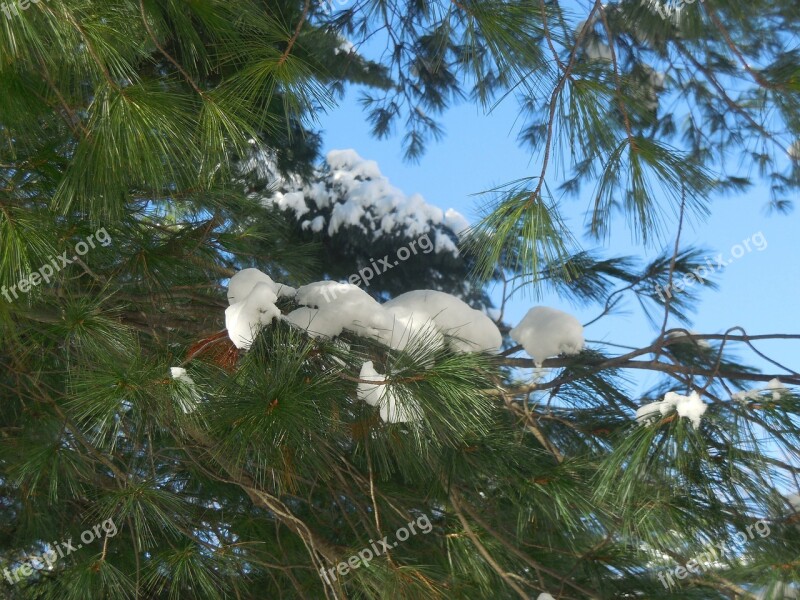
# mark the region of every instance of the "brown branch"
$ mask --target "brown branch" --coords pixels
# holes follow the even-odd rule
[[[503,400],[506,407],[523,420],[526,426],[536,438],[543,447],[551,453],[559,464],[564,461],[564,456],[559,450],[545,435],[536,422],[534,417],[534,413],[530,413],[511,401],[508,395],[503,395]]]
[[[751,75],[756,82],[761,86],[768,89],[778,89],[778,86],[769,82],[758,72],[751,68],[744,56],[733,41],[728,31],[712,7],[709,6],[707,2],[701,1],[700,3],[704,8],[710,19],[720,32],[729,48],[739,60],[747,73]]]
[[[327,595],[330,592],[334,598],[338,597],[336,587],[319,572],[326,566],[322,559],[331,564],[336,562],[338,555],[335,550],[315,534],[303,520],[295,516],[281,500],[268,492],[259,488],[251,476],[238,466],[225,459],[222,453],[217,451],[213,442],[199,429],[184,424],[182,428],[205,454],[207,458],[219,465],[229,476],[225,477],[207,468],[202,460],[196,460],[187,448],[187,452],[197,466],[209,476],[221,482],[237,486],[244,491],[254,504],[273,513],[278,521],[299,537],[305,546],[320,578]]]
[[[767,131],[765,127],[757,122],[747,111],[730,97],[725,89],[714,76],[712,72],[694,57],[690,50],[679,40],[673,40],[676,46],[683,56],[685,56],[692,64],[697,69],[705,76],[707,81],[714,87],[729,108],[741,116],[763,135],[777,145],[785,154],[788,150],[771,132]]]
[[[455,513],[466,533],[479,553],[484,559],[509,587],[515,591],[522,600],[528,600],[529,596],[521,587],[514,582],[510,574],[503,569],[491,555],[475,534],[463,514],[457,491],[453,488],[450,492],[449,497]]]
[[[166,59],[175,66],[189,84],[202,98],[206,95],[204,93],[185,70],[159,43],[148,21],[143,0],[139,0],[139,5],[143,23],[148,35],[155,46]]]
[[[281,67],[287,59],[294,45],[299,37],[302,27],[307,17],[310,7],[310,0],[305,0],[303,10],[299,21],[292,36],[289,41],[286,48],[276,64]]]
[[[614,38],[605,13],[605,9],[601,7],[599,13],[608,38],[609,51],[611,56],[614,76],[615,78],[615,93],[618,105],[623,117],[623,121],[631,150],[636,151],[637,147],[633,134],[629,113],[625,105],[622,89],[622,83],[617,60],[616,53],[614,47]]]
[[[682,365],[672,365],[657,361],[642,361],[614,358],[602,362],[569,378],[538,384],[533,388],[526,386],[509,390],[485,390],[484,393],[491,395],[500,395],[504,393],[517,393],[518,388],[521,392],[550,389],[559,385],[585,377],[610,368],[648,370],[670,373],[709,377],[715,374],[726,379],[768,382],[776,378],[793,385],[800,385],[800,377],[783,374],[764,374],[725,370],[715,373],[711,370]],[[499,362],[505,366],[532,368],[536,367],[533,359],[513,358],[508,358]],[[554,358],[545,360],[542,365],[545,368],[555,368],[571,366],[575,364],[574,358]]]
[[[556,107],[556,103],[567,81],[570,77],[576,61],[578,48],[589,29],[589,24],[594,16],[595,12],[602,9],[602,4],[601,0],[596,0],[595,3],[577,37],[569,58],[567,65],[561,77],[557,83],[551,95],[549,103],[550,107],[549,112],[546,138],[543,157],[543,162],[538,184],[536,188],[530,197],[530,202],[536,201],[543,187],[546,173],[549,163],[552,145],[554,130]]]

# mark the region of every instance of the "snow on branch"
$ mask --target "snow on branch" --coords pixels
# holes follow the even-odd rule
[[[467,220],[452,208],[445,211],[429,203],[419,194],[408,195],[392,185],[381,172],[377,162],[363,159],[354,149],[330,150],[323,165],[316,169],[310,181],[305,181],[298,175],[282,176],[277,169],[275,157],[266,152],[256,153],[241,165],[244,173],[252,173],[271,183],[271,192],[260,198],[263,204],[293,212],[301,228],[315,233],[326,232],[330,237],[351,227],[358,229],[377,238],[384,235],[396,235],[412,239],[425,234],[432,234],[436,253],[449,253],[456,257],[460,254],[455,241],[469,226]]]

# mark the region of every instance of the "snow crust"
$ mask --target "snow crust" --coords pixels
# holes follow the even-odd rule
[[[697,392],[693,391],[687,397],[673,392],[669,392],[665,395],[663,400],[647,404],[637,409],[636,414],[636,418],[637,422],[644,424],[659,416],[665,416],[676,410],[679,417],[685,417],[691,420],[695,428],[699,428],[702,415],[707,411],[707,406],[701,399]]]
[[[538,306],[530,309],[520,323],[510,331],[511,338],[517,343],[522,345],[525,350],[534,360],[537,367],[541,367],[544,360],[549,357],[556,356],[560,354],[573,355],[580,353],[584,346],[583,326],[576,318],[569,314],[553,308],[542,306]]]

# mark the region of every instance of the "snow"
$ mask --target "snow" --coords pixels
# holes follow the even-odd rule
[[[638,423],[645,423],[651,419],[656,418],[661,414],[662,401],[657,401],[655,402],[649,403],[638,408],[636,412],[636,419]]]
[[[788,391],[785,385],[777,378],[772,378],[764,388],[756,388],[749,390],[736,392],[732,394],[731,398],[736,401],[743,402],[750,400],[758,400],[762,399],[761,393],[771,391],[773,401],[778,401],[783,393]]]
[[[328,234],[332,236],[341,228],[347,225],[359,227],[364,230],[361,220],[366,214],[365,208],[355,199],[348,199],[343,203],[339,203],[335,205],[332,211],[328,228]]]
[[[188,374],[187,369],[180,367],[171,367],[171,378],[184,386],[187,393],[178,395],[177,400],[183,412],[186,414],[193,412],[200,397],[196,387],[195,383]]]
[[[456,297],[439,291],[425,290],[408,292],[384,304],[379,303],[358,286],[330,281],[315,282],[295,289],[275,282],[267,275],[256,269],[249,268],[236,273],[230,280],[228,290],[229,306],[224,313],[229,336],[238,349],[248,349],[258,330],[276,318],[280,318],[318,338],[334,338],[346,331],[381,342],[394,350],[405,350],[411,344],[430,350],[448,345],[458,352],[497,351],[502,343],[502,337],[495,323],[483,313],[472,308]],[[292,295],[299,307],[284,316],[276,306],[279,297]]]
[[[442,335],[447,336],[449,345],[453,349],[460,352],[495,351],[502,345],[502,337],[495,323],[485,314],[472,308],[461,300],[447,293],[430,290],[418,290],[405,293],[387,302],[383,306],[400,318],[415,318],[418,323],[430,321]]]
[[[313,220],[309,221],[303,221],[303,226],[304,230],[307,223],[314,233],[318,233],[322,231],[324,227],[325,223],[325,218],[322,216],[316,216]]]
[[[263,204],[293,212],[302,229],[318,233],[325,231],[331,236],[352,226],[376,237],[383,235],[394,235],[413,239],[435,231],[436,252],[458,255],[457,246],[446,233],[448,229],[458,236],[470,226],[465,218],[452,208],[445,211],[426,202],[420,194],[407,195],[390,183],[375,161],[364,159],[351,149],[329,151],[324,164],[317,168],[311,182],[305,182],[296,176],[285,178],[278,173],[275,157],[267,151],[255,152],[240,165],[243,173],[255,172],[257,176],[272,182],[271,191],[260,199]]]
[[[296,297],[298,304],[317,307],[325,307],[345,300],[351,303],[360,303],[370,308],[381,306],[372,297],[359,287],[352,284],[329,281],[321,281],[302,286],[297,290]]]
[[[295,191],[284,194],[280,192],[276,192],[273,198],[273,202],[279,207],[284,210],[291,209],[295,211],[296,218],[300,219],[305,214],[309,212],[309,209],[306,205],[304,195],[302,191]]]
[[[240,349],[245,349],[249,348],[257,332],[261,327],[269,324],[273,318],[280,317],[281,313],[275,304],[277,296],[273,290],[274,284],[262,281],[254,286],[245,299],[230,305],[225,312],[225,321],[229,336],[236,347]]]
[[[658,415],[665,416],[671,413],[674,409],[680,417],[685,417],[691,420],[695,428],[699,428],[702,415],[707,411],[707,406],[701,399],[697,391],[692,391],[689,396],[684,396],[673,392],[669,392],[665,395],[663,400],[647,404],[636,410],[636,420],[641,424],[645,424],[650,421],[658,418]]]
[[[469,228],[469,223],[462,215],[453,209],[451,208],[444,212],[444,225],[452,230],[456,235],[460,235]]]
[[[323,281],[300,287],[295,298],[298,304],[318,309],[315,326],[328,335],[335,336],[347,330],[365,337],[380,339],[383,331],[391,328],[391,317],[383,311],[381,305],[362,289],[352,284]]]
[[[385,384],[371,384],[362,382],[357,385],[357,397],[371,406],[379,408],[381,419],[388,423],[402,423],[416,421],[422,419],[422,412],[418,403],[412,399],[401,404]],[[359,379],[370,381],[385,381],[386,377],[375,370],[373,362],[369,361],[363,364],[360,372]]]
[[[787,391],[787,389],[783,383],[777,378],[772,378],[767,384],[766,390],[772,390],[772,398],[776,401],[780,399],[781,393]]]
[[[381,342],[394,350],[404,350],[413,343],[430,350],[446,345],[456,352],[495,352],[502,346],[502,336],[494,321],[484,313],[474,309],[455,296],[435,290],[419,290],[406,292],[382,305],[358,286],[330,281],[315,282],[296,289],[275,282],[266,274],[252,268],[243,270],[231,277],[228,290],[229,305],[225,315],[229,336],[237,348],[248,349],[258,330],[278,317],[318,338],[334,338],[346,331]],[[562,354],[572,355],[580,352],[584,346],[583,327],[572,315],[550,307],[538,306],[529,310],[523,319],[510,333],[512,339],[521,344],[539,367],[546,358]],[[276,305],[278,298],[293,295],[299,307],[283,317]]]
[[[697,392],[693,391],[688,397],[676,395],[676,411],[680,417],[685,417],[691,420],[695,428],[699,428],[702,415],[707,411],[707,405],[701,399]]]
[[[385,395],[386,389],[386,385],[372,385],[365,383],[359,383],[357,389],[357,397],[371,406],[379,406]],[[363,364],[360,372],[359,379],[370,381],[385,381],[386,377],[375,370],[372,360]]]
[[[268,275],[255,268],[248,268],[238,272],[229,280],[227,297],[230,305],[246,299],[257,284],[264,283],[268,285],[276,297],[285,297],[294,296],[296,292],[295,288],[274,282]]]
[[[284,316],[283,319],[301,329],[306,331],[315,338],[332,338],[341,334],[343,329],[334,321],[319,316],[319,309],[306,307],[300,307]]]
[[[580,353],[584,346],[583,327],[577,319],[569,314],[553,308],[542,306],[538,306],[530,309],[520,323],[510,331],[511,338],[517,343],[522,345],[525,350],[534,360],[537,367],[541,367],[543,362],[547,358],[561,354],[572,355]]]
[[[708,341],[701,339],[696,339],[689,336],[698,335],[698,332],[692,330],[688,330],[688,336],[686,331],[680,330],[673,330],[668,332],[665,337],[667,339],[672,339],[687,338],[685,343],[693,343],[704,349],[710,349],[711,347]]]
[[[389,423],[402,423],[422,420],[422,412],[416,400],[412,399],[408,399],[403,403],[398,402],[394,395],[387,394],[385,400],[380,407],[380,416],[383,421]]]
[[[503,341],[496,325],[486,315],[470,307],[458,298],[442,292],[427,290],[409,292],[381,305],[357,285],[325,281],[309,284],[298,289],[296,299],[299,304],[318,309],[316,313],[304,312],[287,316],[288,320],[298,326],[331,337],[341,334],[344,330],[382,342],[394,350],[404,350],[411,343],[424,341],[426,349],[444,346],[444,336],[448,336],[449,345],[457,351],[466,352],[497,350]]]
[[[185,368],[177,367],[171,367],[171,375],[172,379],[176,380],[181,381],[187,384],[194,384],[193,380],[189,377]]]
[[[338,54],[342,53],[347,54],[353,53],[355,51],[355,47],[352,42],[344,38],[340,38],[340,43],[338,47],[334,49],[334,54]]]
[[[448,235],[440,230],[435,231],[434,252],[438,254],[448,252],[452,254],[457,258],[459,254],[459,251],[456,245]]]
[[[586,57],[593,61],[611,61],[612,59],[611,51],[609,45],[596,39],[592,39],[586,46]]]
[[[416,315],[411,311],[400,307],[390,308],[384,308],[392,320],[391,325],[386,329],[382,330],[376,339],[393,349],[402,351],[411,348],[418,349],[424,347],[428,352],[445,346],[445,337],[433,321],[425,316]]]

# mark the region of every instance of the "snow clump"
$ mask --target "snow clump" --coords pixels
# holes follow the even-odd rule
[[[282,319],[318,338],[332,339],[347,331],[362,337],[379,341],[394,350],[404,351],[412,344],[431,350],[447,346],[455,352],[496,352],[502,347],[502,336],[496,324],[490,317],[454,296],[441,291],[427,290],[410,291],[382,304],[356,285],[331,281],[314,282],[296,289],[273,281],[269,276],[255,269],[246,269],[231,277],[228,290],[229,306],[226,310],[226,326],[230,338],[238,349],[248,349],[259,329],[270,324],[274,318]],[[509,331],[512,339],[521,344],[539,367],[546,358],[561,354],[572,355],[580,353],[584,346],[583,327],[574,316],[552,308],[540,306],[530,309],[520,324]],[[299,307],[284,316],[276,304],[281,297],[292,297]]]
[[[637,409],[636,414],[636,419],[640,424],[644,424],[659,416],[657,415],[665,416],[675,410],[679,417],[685,417],[691,420],[695,428],[699,428],[702,415],[707,411],[707,406],[701,399],[697,391],[692,391],[689,396],[684,396],[673,392],[669,392],[665,395],[663,400],[647,404]]]
[[[193,412],[200,398],[200,395],[196,388],[195,383],[189,375],[186,369],[181,367],[172,367],[170,370],[172,379],[182,384],[183,388],[180,392],[186,392],[177,394],[177,401],[183,412],[186,414]]]
[[[783,393],[787,392],[786,386],[777,378],[772,378],[764,388],[757,388],[745,391],[734,392],[731,397],[734,400],[740,402],[744,402],[748,400],[758,400],[762,399],[761,393],[766,392],[772,392],[772,401],[778,401]]]
[[[379,406],[381,419],[388,423],[402,423],[421,420],[422,415],[421,408],[415,400],[410,399],[401,405],[386,384],[373,384],[361,382],[357,388],[357,397],[371,406]],[[385,381],[386,377],[375,370],[373,362],[369,361],[362,365],[359,379],[369,381]]]
[[[517,343],[522,345],[525,350],[534,360],[537,367],[541,367],[544,360],[549,357],[556,356],[560,354],[573,355],[580,353],[584,346],[583,326],[576,318],[569,314],[559,310],[543,306],[538,306],[530,309],[520,323],[510,331],[511,338]]]

